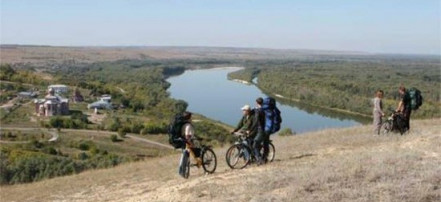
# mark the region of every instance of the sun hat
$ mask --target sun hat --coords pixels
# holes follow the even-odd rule
[[[241,109],[243,111],[250,111],[251,109],[252,108],[248,105],[244,105]]]

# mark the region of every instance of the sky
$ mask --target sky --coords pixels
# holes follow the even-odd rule
[[[8,44],[70,46],[203,46],[322,50],[359,51],[375,53],[427,54],[441,54],[441,43],[440,0],[290,0],[269,0],[263,1],[253,0],[85,0],[1,0],[0,15],[0,44]]]

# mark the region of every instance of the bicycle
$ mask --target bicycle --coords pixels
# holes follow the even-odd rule
[[[402,114],[394,110],[389,109],[390,112],[391,110],[391,114],[387,119],[381,126],[380,130],[380,134],[386,135],[387,134],[391,132],[399,132],[402,136],[407,130],[405,127],[404,119]]]
[[[200,138],[194,138],[196,139],[192,139],[194,143],[197,147],[193,149],[199,150],[200,149],[199,153],[200,153],[199,157],[201,158],[201,165],[205,172],[206,173],[211,174],[215,172],[217,165],[217,159],[215,154],[211,146],[204,145],[199,143]],[[191,164],[190,152],[189,149],[183,149],[179,171],[179,172],[183,178],[188,179],[190,175],[190,167],[193,166],[200,166],[196,163],[197,164]],[[198,141],[194,141],[194,140],[198,140]]]
[[[226,161],[228,166],[232,169],[242,169],[246,167],[248,165],[256,161],[256,158],[254,154],[251,142],[246,136],[246,135],[242,133],[237,132],[235,133],[234,133],[238,138],[236,142],[227,150],[226,155]],[[271,140],[270,139],[269,148],[269,152],[267,156],[267,162],[271,162],[274,160],[275,156],[275,148]],[[261,154],[263,157],[263,146],[261,149]]]

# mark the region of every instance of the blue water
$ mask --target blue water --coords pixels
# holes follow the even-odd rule
[[[248,104],[254,107],[256,97],[266,97],[255,85],[248,85],[233,81],[227,80],[227,74],[241,68],[216,68],[218,69],[198,70],[190,70],[181,75],[169,78],[168,81],[172,84],[168,91],[173,98],[184,100],[189,104],[188,110],[222,122],[235,127],[242,115],[241,108],[243,105]],[[278,103],[278,107],[282,112],[282,128],[290,128],[297,133],[301,133],[328,128],[347,127],[362,124],[349,117],[344,117],[334,118],[322,115],[316,112],[309,113],[296,107],[295,105],[285,105]]]

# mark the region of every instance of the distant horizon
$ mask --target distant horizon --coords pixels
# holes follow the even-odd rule
[[[412,56],[432,56],[441,57],[441,52],[440,54],[420,53],[405,53],[383,52],[375,52],[352,50],[340,50],[322,49],[288,48],[279,48],[257,47],[244,47],[222,46],[185,46],[163,45],[55,45],[33,44],[4,44],[0,43],[0,47],[5,46],[10,46],[33,47],[49,47],[72,48],[144,48],[204,48],[218,48],[223,49],[221,48],[228,49],[228,48],[235,49],[247,49],[268,50],[291,51],[319,52],[324,52],[345,53],[349,53],[363,55],[400,55],[407,56],[405,55]]]
[[[190,46],[203,47],[233,47],[299,50],[326,50],[358,52],[381,54],[414,54],[441,55],[441,5],[439,0],[386,0],[359,0],[355,1],[339,0],[332,1],[324,0],[297,1],[283,0],[268,1],[202,0],[181,1],[177,0],[164,1],[148,0],[109,0],[105,1],[71,0],[60,1],[46,0],[1,0],[0,5],[0,44],[38,44],[54,46],[161,46],[184,47]]]

